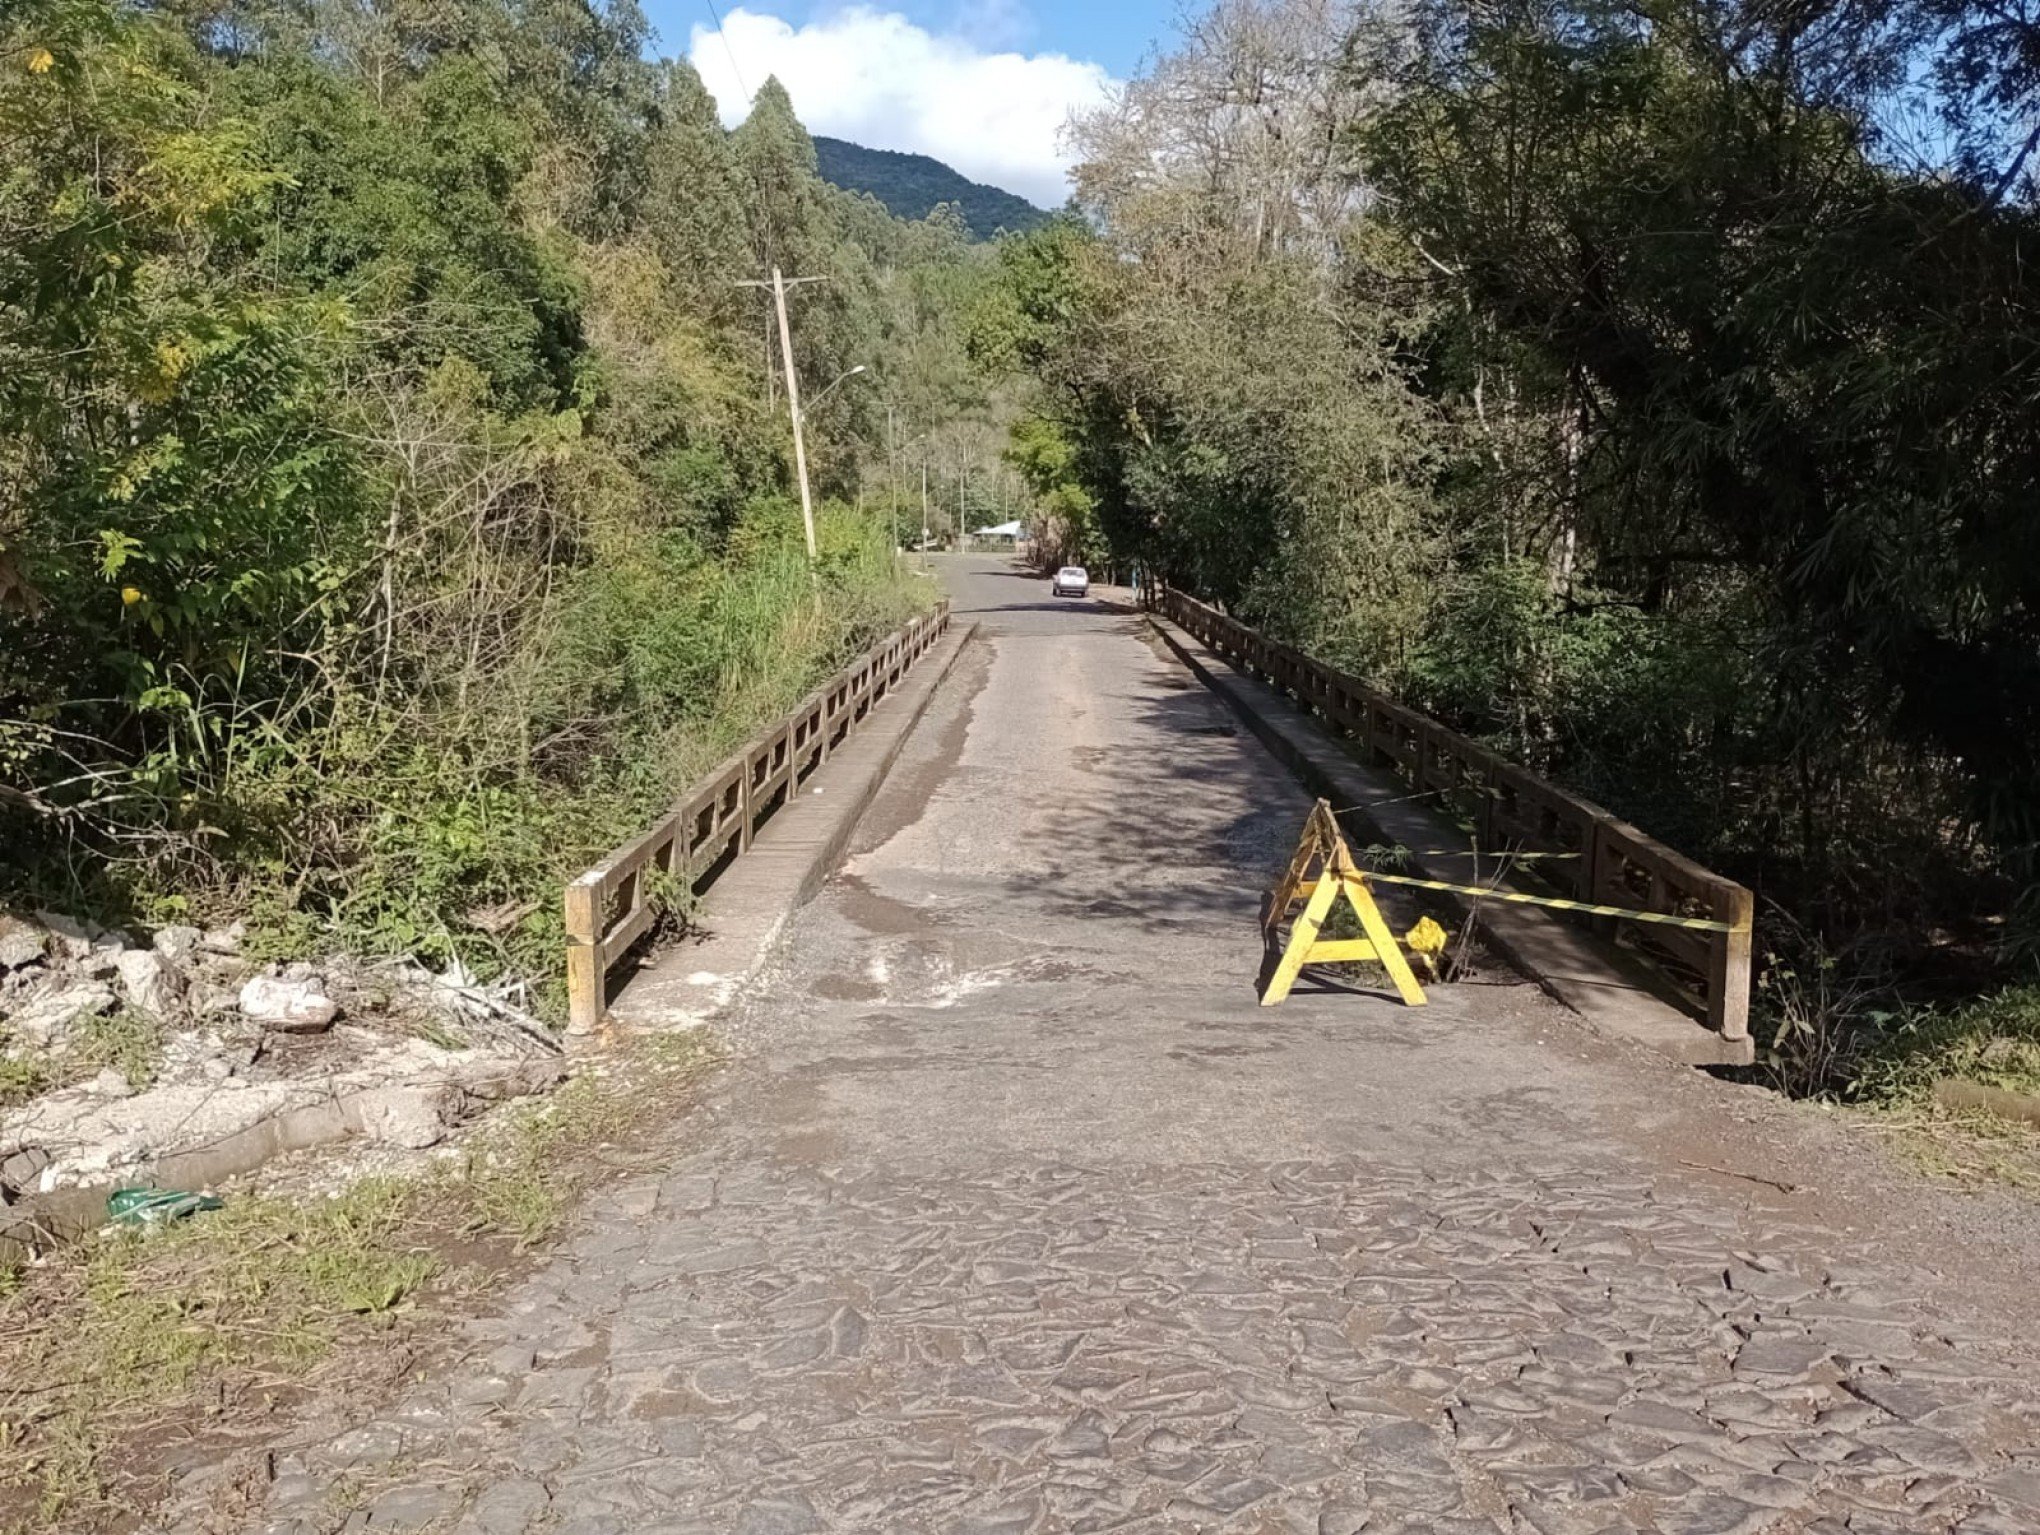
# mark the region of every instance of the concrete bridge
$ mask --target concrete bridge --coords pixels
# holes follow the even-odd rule
[[[1278,1011],[1257,1007],[1258,903],[1307,811],[1308,796],[1127,613],[1049,599],[1042,582],[989,559],[948,565],[958,616],[981,624],[864,815],[841,871],[792,921],[768,966],[714,1025],[733,1054],[654,1172],[606,1189],[557,1256],[467,1327],[450,1360],[392,1403],[320,1403],[260,1444],[277,1479],[224,1525],[195,1484],[177,1512],[184,1528],[386,1528],[731,1534],[1163,1531],[1762,1535],[1929,1531],[1997,1535],[2040,1528],[2040,1392],[2028,1367],[2036,1227],[2019,1202],[1943,1193],[1834,1120],[1607,1037],[1499,966],[1411,1011],[1368,991],[1300,990]]]

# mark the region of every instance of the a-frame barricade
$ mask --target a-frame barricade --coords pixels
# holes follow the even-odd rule
[[[1406,1005],[1423,1006],[1427,1000],[1396,939],[1376,905],[1364,872],[1355,864],[1329,803],[1319,798],[1307,820],[1296,854],[1270,897],[1264,921],[1264,936],[1271,951],[1297,900],[1306,901],[1260,999],[1263,1006],[1274,1006],[1286,998],[1305,965],[1373,960],[1384,968]],[[1319,934],[1338,900],[1349,903],[1366,937],[1354,939],[1321,939]]]

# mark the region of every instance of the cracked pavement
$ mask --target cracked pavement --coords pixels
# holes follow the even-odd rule
[[[554,1258],[461,1328],[447,1362],[390,1403],[319,1402],[264,1437],[254,1511],[223,1511],[250,1447],[195,1464],[163,1518],[167,1529],[759,1534],[1164,1531],[1751,1535],[2040,1530],[2040,1401],[2025,1335],[2038,1238],[2028,1209],[2006,1196],[1959,1197],[1924,1183],[1827,1118],[1598,1039],[1535,990],[1505,977],[1440,990],[1421,1012],[1367,989],[1302,989],[1278,1011],[1255,1006],[1258,900],[1308,808],[1305,795],[1120,613],[1048,599],[1045,584],[988,560],[947,563],[960,614],[986,623],[871,810],[847,867],[795,921],[770,972],[717,1027],[734,1055],[699,1109],[673,1124],[668,1165],[604,1190]]]

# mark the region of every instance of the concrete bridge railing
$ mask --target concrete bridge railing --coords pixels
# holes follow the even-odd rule
[[[749,850],[754,831],[822,766],[829,756],[950,626],[950,606],[945,599],[931,615],[913,620],[835,674],[790,713],[763,730],[686,793],[652,828],[614,851],[571,883],[565,890],[570,1033],[589,1033],[606,1015],[609,972],[652,926],[659,911],[652,886],[661,878],[684,882],[700,893],[730,860]]]
[[[1562,855],[1540,878],[1556,895],[1585,902],[1726,924],[1729,931],[1715,932],[1631,922],[1625,936],[1698,999],[1709,1027],[1729,1041],[1748,1039],[1753,902],[1751,890],[1703,867],[1593,803],[1569,793],[1357,679],[1278,642],[1174,589],[1158,585],[1148,593],[1153,607],[1225,659],[1282,691],[1317,715],[1377,764],[1390,767],[1417,792],[1438,794],[1471,823],[1479,849]],[[1620,918],[1586,918],[1610,936]]]

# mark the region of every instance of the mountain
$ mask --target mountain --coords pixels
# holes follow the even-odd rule
[[[999,231],[1026,232],[1047,221],[1048,213],[1010,192],[967,179],[948,165],[924,155],[872,149],[836,138],[814,137],[821,177],[843,189],[870,194],[897,217],[919,220],[940,203],[956,204],[973,237],[987,240]]]

